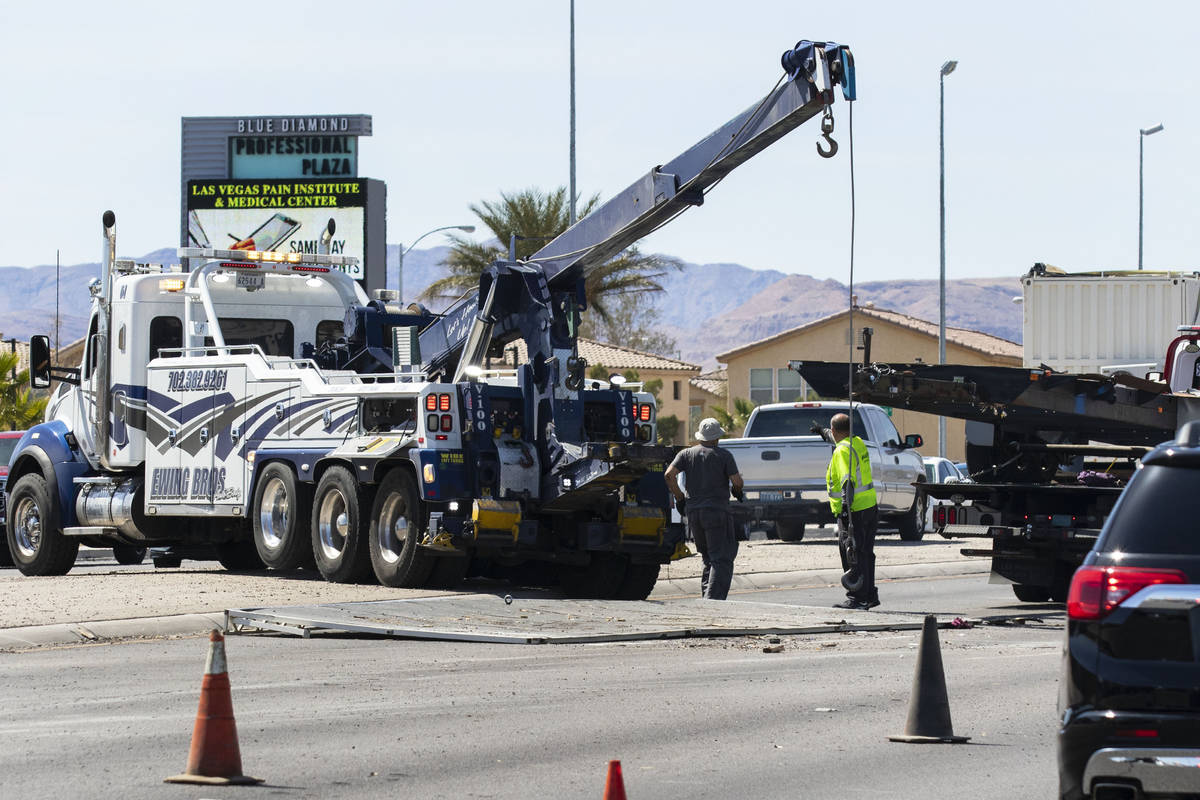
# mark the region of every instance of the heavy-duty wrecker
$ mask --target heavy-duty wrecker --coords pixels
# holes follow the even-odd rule
[[[673,160],[652,170],[524,261],[496,261],[481,275],[479,288],[440,314],[369,298],[343,270],[353,262],[344,256],[183,248],[183,267],[167,269],[116,259],[115,215],[105,212],[102,274],[92,284],[92,309],[85,351],[79,368],[52,367],[47,337],[31,340],[31,374],[36,388],[58,379],[43,422],[21,438],[7,483],[7,546],[24,575],[62,575],[74,565],[79,544],[212,546],[225,567],[291,569],[312,563],[328,581],[359,581],[372,574],[386,586],[450,586],[475,563],[503,569],[548,565],[571,595],[631,599],[647,597],[683,535],[671,519],[662,471],[675,450],[655,444],[653,398],[610,382],[595,387],[576,348],[576,332],[586,304],[583,286],[589,272],[692,205],[734,168],[813,116],[822,115],[823,155],[833,155],[833,91],[854,100],[853,56],[841,45],[803,41],[783,54],[784,77],[766,97]],[[529,359],[515,368],[492,370],[490,359],[521,337]]]
[[[844,397],[851,388],[856,400],[966,420],[967,464],[973,483],[919,483],[918,490],[952,503],[936,507],[934,525],[944,538],[974,537],[989,540],[990,548],[964,548],[963,554],[990,558],[994,577],[1011,582],[1016,597],[1023,601],[1065,601],[1071,576],[1089,550],[1140,458],[1156,445],[1172,438],[1183,423],[1200,417],[1200,326],[1182,326],[1166,351],[1164,372],[1140,377],[1121,370],[1110,374],[1069,374],[1045,368],[798,361],[788,362],[821,396]]]

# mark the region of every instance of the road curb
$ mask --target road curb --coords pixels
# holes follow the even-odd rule
[[[42,647],[96,643],[125,639],[179,635],[198,635],[215,628],[224,628],[224,611],[166,616],[64,623],[0,629],[0,651],[24,650]],[[731,588],[732,593],[813,586],[837,586],[842,573],[838,568],[788,571],[735,574]],[[951,561],[882,566],[877,568],[877,581],[946,576],[983,575],[988,573],[987,562],[965,561]],[[698,596],[700,592],[700,577],[659,579],[651,597]]]
[[[224,612],[68,623],[0,629],[0,650],[24,649],[47,646],[92,643],[131,638],[199,634],[215,628],[221,629],[224,625]]]
[[[731,593],[810,586],[838,586],[843,573],[840,569],[825,569],[737,574],[735,562],[735,573],[731,586]],[[891,580],[948,576],[985,575],[990,573],[989,561],[950,561],[880,566],[876,567],[876,581],[883,582]],[[660,578],[650,597],[700,594],[700,577],[673,579]]]

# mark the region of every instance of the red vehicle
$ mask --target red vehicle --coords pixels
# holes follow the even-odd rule
[[[3,489],[9,470],[9,462],[16,445],[25,431],[0,431],[0,530],[2,530],[5,520],[5,496]],[[0,566],[14,566],[6,543],[0,543]]]

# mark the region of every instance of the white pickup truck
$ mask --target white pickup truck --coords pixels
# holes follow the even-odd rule
[[[827,429],[834,414],[849,412],[848,402],[801,402],[760,405],[751,413],[742,438],[721,440],[720,446],[732,452],[745,482],[745,501],[731,507],[743,521],[773,521],[778,537],[786,541],[801,541],[807,523],[824,524],[834,521],[828,500],[825,477],[833,446],[811,431],[814,424]],[[921,540],[925,530],[925,497],[913,485],[925,480],[922,456],[915,449],[923,444],[920,435],[901,437],[881,406],[855,403],[852,424],[854,434],[865,441],[870,456],[873,479],[877,494],[881,525],[890,524],[898,528],[903,541]]]

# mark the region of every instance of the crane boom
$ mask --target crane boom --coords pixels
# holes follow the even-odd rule
[[[827,140],[832,128],[833,87],[840,85],[845,99],[855,100],[853,57],[847,47],[833,43],[802,41],[782,55],[785,76],[767,96],[664,165],[657,166],[536,252],[525,264],[539,269],[551,291],[562,291],[690,206],[702,204],[706,192],[741,164],[811,118],[825,111]],[[488,293],[474,290],[458,300],[420,333],[420,343],[427,371],[444,368],[467,341],[476,317],[484,313]],[[488,317],[496,312],[489,307]]]

